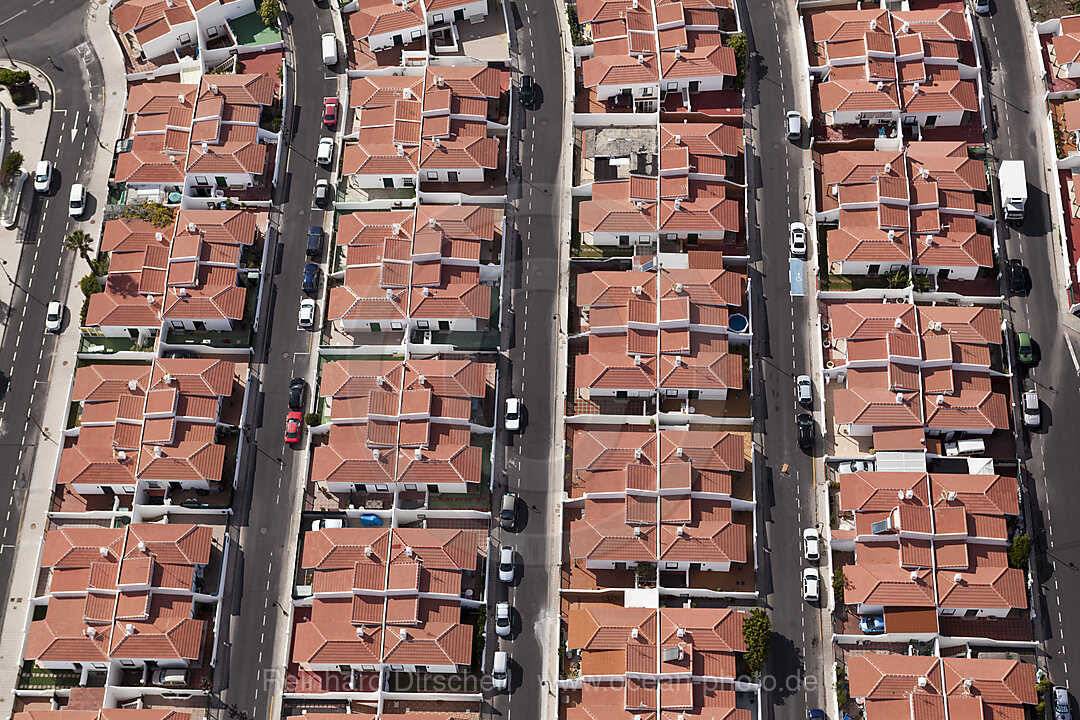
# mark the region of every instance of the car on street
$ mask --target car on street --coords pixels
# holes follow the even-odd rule
[[[309,257],[317,257],[321,254],[321,249],[324,233],[321,226],[310,226],[308,230],[305,249],[305,254]]]
[[[798,402],[804,406],[811,406],[813,401],[812,382],[809,375],[799,375],[796,379],[796,394]]]
[[[505,402],[504,425],[505,430],[511,432],[517,432],[520,428],[520,422],[521,404],[519,399],[514,397],[508,397]]]
[[[34,188],[36,192],[43,193],[47,193],[50,188],[52,180],[53,166],[51,161],[43,160],[37,164],[34,176]]]
[[[1021,364],[1029,365],[1033,363],[1034,359],[1034,352],[1031,338],[1029,334],[1025,332],[1016,332],[1017,352],[1018,359]]]
[[[299,442],[302,417],[301,412],[294,410],[288,413],[286,420],[285,432],[284,437],[285,441],[290,444],[295,444]]]
[[[1052,691],[1053,693],[1053,704],[1054,720],[1071,720],[1071,706],[1067,687],[1055,686]]]
[[[805,257],[807,253],[807,227],[801,222],[792,222],[789,227],[789,236],[790,254],[794,257]]]
[[[803,539],[804,555],[808,561],[817,561],[820,557],[820,536],[819,531],[815,528],[808,528],[803,531]]]
[[[817,708],[808,710],[808,720],[825,720],[826,716],[823,710]]]
[[[491,676],[493,689],[502,691],[507,689],[509,680],[508,667],[509,659],[506,651],[495,651],[493,658],[492,671]]]
[[[335,146],[333,138],[329,137],[324,137],[320,139],[317,150],[317,155],[316,159],[319,164],[324,165],[329,165],[332,161]]]
[[[304,409],[307,384],[303,378],[297,377],[291,380],[289,387],[289,392],[288,403],[290,410],[302,411]]]
[[[86,191],[85,186],[81,183],[76,183],[71,186],[69,197],[69,207],[68,212],[70,217],[79,218],[85,212],[86,206]]]
[[[820,578],[817,570],[813,568],[806,568],[802,574],[802,596],[805,601],[810,602],[815,602],[819,600],[819,588]]]
[[[519,93],[519,99],[522,106],[529,107],[535,102],[535,83],[532,75],[522,75]]]
[[[1025,426],[1029,428],[1038,428],[1041,424],[1041,413],[1038,393],[1034,389],[1023,393],[1022,398],[1023,421]]]
[[[785,128],[789,139],[793,140],[797,140],[801,139],[802,133],[802,121],[801,114],[795,110],[791,110],[786,113],[785,118]]]
[[[853,460],[851,461],[843,461],[838,464],[837,469],[838,474],[847,474],[861,472],[870,472],[874,470],[874,462],[870,460]]]
[[[310,298],[303,298],[300,303],[298,314],[298,325],[303,328],[309,328],[313,326],[316,312],[316,301]]]
[[[51,301],[47,307],[45,323],[45,328],[47,332],[57,333],[60,331],[63,317],[63,308],[60,302],[56,301]]]
[[[869,615],[861,618],[859,624],[861,632],[865,634],[883,634],[885,631],[885,624],[884,617],[879,615]]]
[[[990,0],[974,0],[974,9],[976,14],[983,15],[989,15],[990,11]]]
[[[513,528],[516,522],[516,505],[518,497],[516,493],[508,491],[503,495],[500,514],[499,518],[501,527],[505,529],[509,529]]]
[[[326,128],[331,129],[335,128],[337,124],[338,108],[338,103],[337,98],[330,97],[324,98],[323,107],[323,124]]]
[[[1022,294],[1027,289],[1026,284],[1025,270],[1022,264],[1019,260],[1014,258],[1009,260],[1006,266],[1006,270],[1007,280],[1010,292],[1015,295]]]
[[[498,569],[499,580],[505,583],[509,583],[513,582],[515,574],[514,561],[514,551],[511,545],[502,545],[500,551]]]
[[[331,192],[329,182],[326,178],[321,178],[316,181],[314,192],[314,201],[317,207],[324,207],[329,204]]]
[[[304,266],[302,280],[302,291],[311,294],[317,292],[320,271],[318,266],[313,263],[309,263]]]
[[[510,635],[511,631],[511,619],[510,606],[508,602],[500,602],[496,604],[495,613],[495,624],[497,636],[506,637]]]
[[[814,421],[811,415],[806,413],[801,413],[796,417],[797,431],[797,440],[800,448],[809,448],[813,446],[814,440]]]

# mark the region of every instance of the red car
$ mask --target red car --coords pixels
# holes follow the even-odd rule
[[[336,98],[325,98],[324,103],[323,122],[325,127],[332,128],[336,126],[337,122],[337,118],[338,102]]]
[[[300,411],[291,411],[287,416],[285,432],[285,441],[291,444],[295,444],[299,442],[302,417]]]

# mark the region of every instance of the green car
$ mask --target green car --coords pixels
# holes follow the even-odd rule
[[[1018,359],[1020,363],[1027,365],[1032,363],[1034,359],[1032,342],[1029,334],[1025,332],[1018,332],[1017,337]]]

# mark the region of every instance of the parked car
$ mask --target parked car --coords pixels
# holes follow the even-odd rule
[[[885,631],[885,622],[883,616],[875,615],[861,617],[859,624],[860,630],[865,634],[883,634]]]
[[[323,230],[321,226],[310,226],[308,230],[305,250],[305,254],[309,257],[316,257],[320,254],[323,237]]]
[[[505,529],[509,529],[513,528],[516,522],[516,505],[518,497],[516,493],[508,492],[503,494],[501,509],[499,518],[501,527]]]
[[[803,531],[803,538],[804,554],[807,560],[812,561],[817,561],[820,557],[820,536],[819,531],[815,528],[808,528]]]
[[[495,626],[497,635],[501,637],[506,637],[510,635],[511,631],[511,617],[510,606],[508,602],[500,602],[496,604],[495,615]]]
[[[789,236],[790,254],[795,257],[805,257],[807,253],[807,227],[801,222],[792,222],[789,227]]]
[[[799,375],[796,379],[796,394],[798,402],[802,405],[807,407],[811,406],[813,401],[812,382],[809,375]]]
[[[41,160],[37,166],[34,175],[34,188],[36,192],[43,193],[47,193],[51,187],[53,168],[51,161],[45,160]]]
[[[345,520],[340,518],[328,518],[324,519],[317,519],[312,522],[311,527],[311,531],[317,531],[323,529],[338,529],[347,527],[347,524]]]
[[[317,155],[316,159],[319,164],[324,165],[328,165],[332,162],[335,146],[333,138],[329,137],[324,137],[320,139],[317,150]]]
[[[814,421],[811,415],[806,413],[802,413],[797,416],[797,434],[798,444],[800,448],[809,448],[813,446],[814,440]]]
[[[801,139],[802,133],[802,121],[801,114],[795,110],[791,110],[786,113],[785,118],[785,129],[790,140],[797,140]]]
[[[873,461],[869,460],[853,460],[840,462],[837,467],[838,474],[847,474],[861,472],[868,472],[873,471],[875,466]]]
[[[84,213],[86,206],[86,191],[85,186],[81,183],[76,183],[71,186],[69,197],[69,217],[78,218]]]
[[[47,332],[57,333],[60,331],[63,317],[63,308],[60,302],[56,301],[52,301],[48,304],[45,322],[45,328]]]
[[[316,181],[314,192],[314,201],[317,207],[324,207],[329,204],[331,195],[331,190],[329,181],[325,178],[321,178]]]
[[[1025,332],[1017,332],[1016,336],[1018,360],[1021,364],[1027,365],[1033,363],[1034,359],[1034,353],[1032,341],[1029,334]]]
[[[311,294],[317,292],[320,271],[318,266],[313,263],[309,263],[304,266],[302,280],[302,291]]]
[[[188,670],[181,668],[161,668],[154,671],[151,676],[151,683],[156,686],[173,687],[185,687],[188,683]]]
[[[514,551],[511,545],[503,545],[500,550],[498,570],[499,580],[505,583],[509,583],[513,582],[515,576],[514,557]]]
[[[1025,426],[1032,428],[1038,428],[1041,424],[1041,412],[1038,394],[1034,389],[1023,393],[1022,398],[1023,421]]]
[[[298,325],[303,328],[309,328],[313,326],[317,307],[315,300],[308,298],[303,298],[300,302],[298,314]]]
[[[521,79],[519,94],[519,100],[522,105],[529,108],[535,101],[535,84],[532,75],[523,75]]]
[[[332,129],[336,127],[338,119],[338,99],[333,97],[324,98],[323,111],[323,125],[329,129]]]
[[[1015,295],[1022,294],[1027,288],[1027,284],[1025,274],[1025,270],[1022,264],[1019,260],[1014,258],[1009,260],[1006,266],[1006,272],[1009,289],[1011,293]]]
[[[806,568],[802,574],[802,595],[804,600],[810,602],[815,602],[819,600],[819,587],[820,579],[817,570],[813,568]]]
[[[517,432],[520,428],[520,422],[521,404],[519,399],[514,397],[508,397],[505,402],[504,425],[505,430],[511,432]]]
[[[305,403],[307,384],[303,378],[297,377],[290,382],[288,403],[290,410],[303,411]]]
[[[989,15],[990,11],[990,0],[974,0],[974,9],[977,14],[982,15]]]
[[[825,720],[826,716],[823,710],[819,709],[810,709],[808,712],[808,720]]]
[[[502,691],[507,689],[509,680],[508,671],[508,654],[504,651],[497,651],[494,653],[491,677],[493,689]]]
[[[985,452],[985,441],[981,438],[966,438],[945,442],[944,447],[947,456],[970,455],[981,454]]]
[[[294,410],[289,412],[287,416],[284,437],[286,442],[290,444],[295,444],[299,442],[302,419],[302,414],[298,411]]]
[[[1055,686],[1053,689],[1053,702],[1054,720],[1071,720],[1071,705],[1067,687]]]

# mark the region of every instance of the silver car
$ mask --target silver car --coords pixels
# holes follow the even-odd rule
[[[495,624],[497,636],[506,637],[510,635],[511,629],[511,619],[510,606],[508,602],[500,602],[496,605],[495,612]]]
[[[1060,686],[1053,687],[1053,704],[1054,720],[1071,720],[1071,711],[1070,700],[1067,688]]]
[[[1026,427],[1033,428],[1038,428],[1041,424],[1041,413],[1039,400],[1037,391],[1032,390],[1024,393],[1022,397],[1023,423]]]

